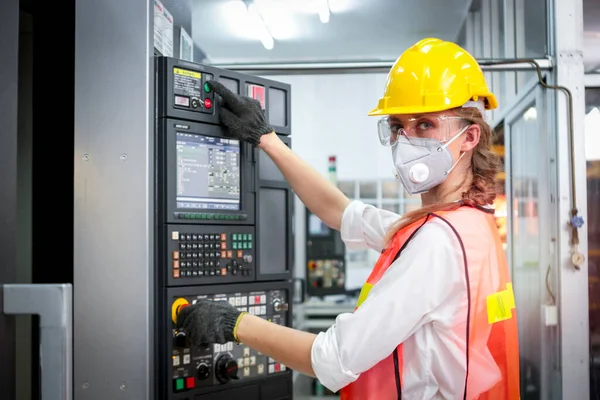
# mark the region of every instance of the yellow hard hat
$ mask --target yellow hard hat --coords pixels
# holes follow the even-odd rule
[[[483,99],[486,109],[494,109],[498,105],[495,96],[489,91],[482,71],[476,60],[466,51],[454,43],[445,41],[435,38],[428,38],[420,41],[405,51],[397,60],[389,72],[383,97],[379,101],[378,106],[369,113],[370,116],[402,114],[415,114],[441,111],[462,106],[469,101],[477,101]]]

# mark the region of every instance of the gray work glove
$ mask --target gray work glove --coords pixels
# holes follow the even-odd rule
[[[176,329],[184,331],[189,344],[193,346],[208,345],[216,343],[221,344],[233,341],[237,342],[237,338],[234,335],[234,331],[238,318],[242,313],[226,301],[220,301],[198,300],[195,304],[185,307],[178,313],[177,318]]]
[[[262,135],[273,132],[273,128],[267,122],[259,101],[255,99],[245,96],[239,96],[231,91],[222,84],[214,80],[208,81],[209,87],[223,99],[220,105],[220,122],[228,128],[229,132],[234,138],[251,143],[255,146],[258,146]]]

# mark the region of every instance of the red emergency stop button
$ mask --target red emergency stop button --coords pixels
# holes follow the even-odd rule
[[[195,381],[194,377],[187,377],[186,380],[186,387],[187,389],[191,389],[195,387]]]
[[[212,101],[208,98],[206,98],[204,102],[204,104],[206,108],[207,109],[211,109],[212,105]]]

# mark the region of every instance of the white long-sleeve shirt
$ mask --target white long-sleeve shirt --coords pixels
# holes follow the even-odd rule
[[[318,335],[312,347],[312,366],[316,376],[324,386],[335,392],[357,379],[359,375],[390,355],[399,344],[403,344],[403,372],[402,393],[403,399],[457,399],[463,397],[466,366],[465,353],[465,337],[457,337],[451,328],[466,321],[468,303],[462,252],[456,236],[443,221],[434,218],[421,228],[378,282],[372,288],[366,300],[355,312],[340,314],[332,327]],[[396,214],[354,200],[344,212],[341,225],[341,236],[348,248],[357,249],[368,247],[381,252],[385,235],[390,225],[401,217]],[[393,380],[393,370],[389,376]]]

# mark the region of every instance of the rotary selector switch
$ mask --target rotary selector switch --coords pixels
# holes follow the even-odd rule
[[[276,312],[280,312],[287,311],[289,307],[287,303],[285,303],[281,300],[279,298],[275,298],[272,303],[274,311]]]
[[[183,348],[187,347],[186,336],[185,332],[180,331],[178,331],[174,333],[173,340],[173,347],[178,348]]]
[[[238,375],[238,365],[236,361],[227,355],[223,355],[217,360],[216,365],[216,370],[215,372],[217,380],[222,383],[226,383],[233,379],[234,380],[239,379]]]
[[[210,375],[210,367],[206,363],[202,362],[197,366],[197,376],[199,380],[203,380],[207,379]]]

